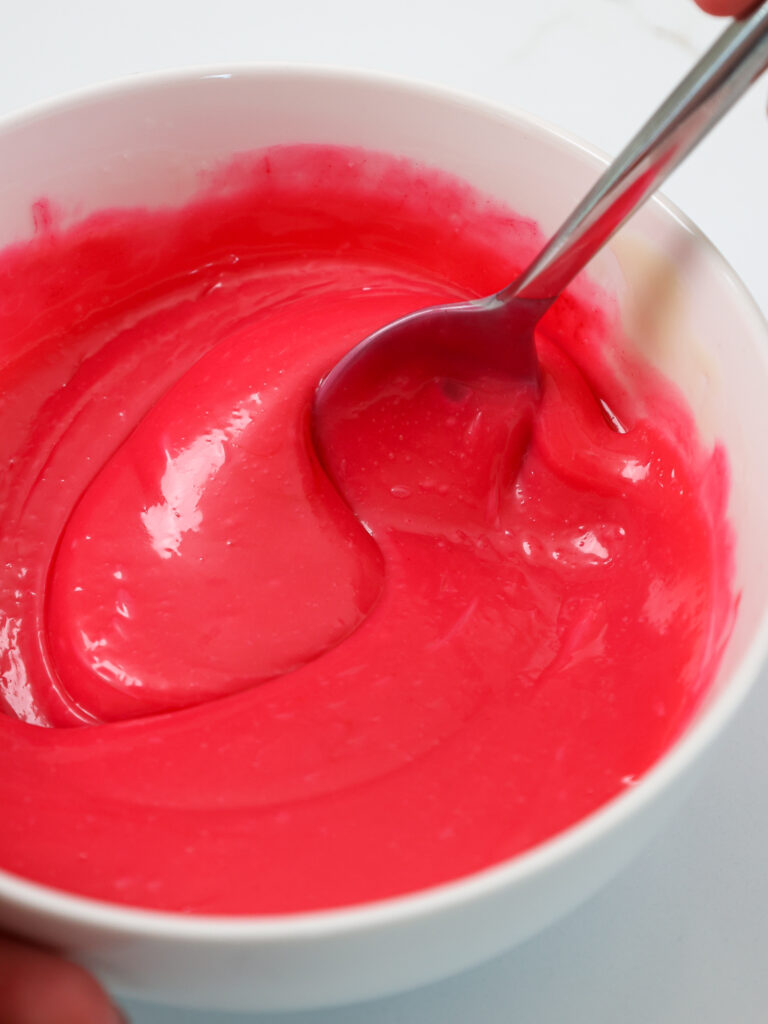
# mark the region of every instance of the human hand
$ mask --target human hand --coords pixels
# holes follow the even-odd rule
[[[705,11],[710,14],[737,17],[748,12],[752,8],[756,6],[755,0],[696,0],[697,4]]]
[[[5,936],[0,936],[0,1024],[125,1024],[125,1019],[98,983],[83,969],[52,953],[22,941]]]

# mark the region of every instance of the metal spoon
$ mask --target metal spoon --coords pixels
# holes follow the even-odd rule
[[[379,330],[351,350],[317,386],[312,411],[312,431],[315,448],[331,478],[335,478],[332,438],[339,427],[391,380],[403,364],[429,366],[431,378],[437,365],[446,380],[466,380],[476,369],[511,380],[517,392],[538,390],[538,368],[533,329],[561,292],[616,231],[670,174],[768,65],[768,3],[764,3],[747,18],[732,23],[616,159],[525,272],[502,291],[483,299],[428,308],[404,317]]]

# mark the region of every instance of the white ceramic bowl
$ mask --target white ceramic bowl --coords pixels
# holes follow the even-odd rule
[[[7,929],[66,948],[117,991],[187,1006],[259,1010],[315,1007],[365,999],[425,983],[484,960],[535,932],[582,901],[627,862],[676,805],[705,753],[743,699],[756,674],[768,640],[768,539],[763,510],[768,489],[768,466],[763,447],[768,431],[768,328],[748,294],[713,247],[667,202],[655,199],[591,267],[591,276],[620,301],[628,334],[684,390],[704,437],[725,443],[732,469],[730,513],[737,535],[737,585],[742,594],[737,620],[713,689],[683,737],[637,786],[559,836],[512,861],[429,891],[352,909],[279,917],[193,917],[129,909],[67,895],[0,872],[0,923]],[[460,176],[552,230],[594,179],[603,159],[571,138],[530,118],[432,88],[366,74],[302,68],[261,67],[182,72],[135,79],[38,107],[0,123],[0,247],[30,235],[29,204],[44,193],[72,218],[109,205],[180,203],[197,189],[201,173],[236,152],[278,143],[315,141],[368,146],[428,162]]]

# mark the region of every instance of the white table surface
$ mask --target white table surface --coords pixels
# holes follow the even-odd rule
[[[443,84],[533,112],[615,153],[722,27],[685,0],[390,0],[27,0],[5,0],[0,35],[0,115],[56,94],[115,77],[174,66],[264,60],[340,64],[387,71]],[[768,671],[764,670],[754,693],[711,761],[703,782],[664,833],[625,873],[575,913],[496,961],[438,985],[376,1003],[313,1014],[270,1015],[254,1018],[261,1024],[593,1024],[763,1024],[768,1018],[768,809],[764,780],[768,759]],[[768,314],[765,236],[768,229],[768,79],[753,89],[669,183],[665,190],[718,245]],[[133,1002],[124,1004],[135,1024],[222,1024],[232,1016],[171,1010]]]

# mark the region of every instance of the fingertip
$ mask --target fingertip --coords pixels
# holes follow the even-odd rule
[[[100,984],[84,969],[54,954],[25,943],[0,938],[0,1018],[4,1024],[99,1024],[125,1024],[126,1019],[114,1005]]]
[[[707,13],[718,16],[728,16],[739,17],[745,14],[755,6],[755,0],[696,0],[699,7]]]

